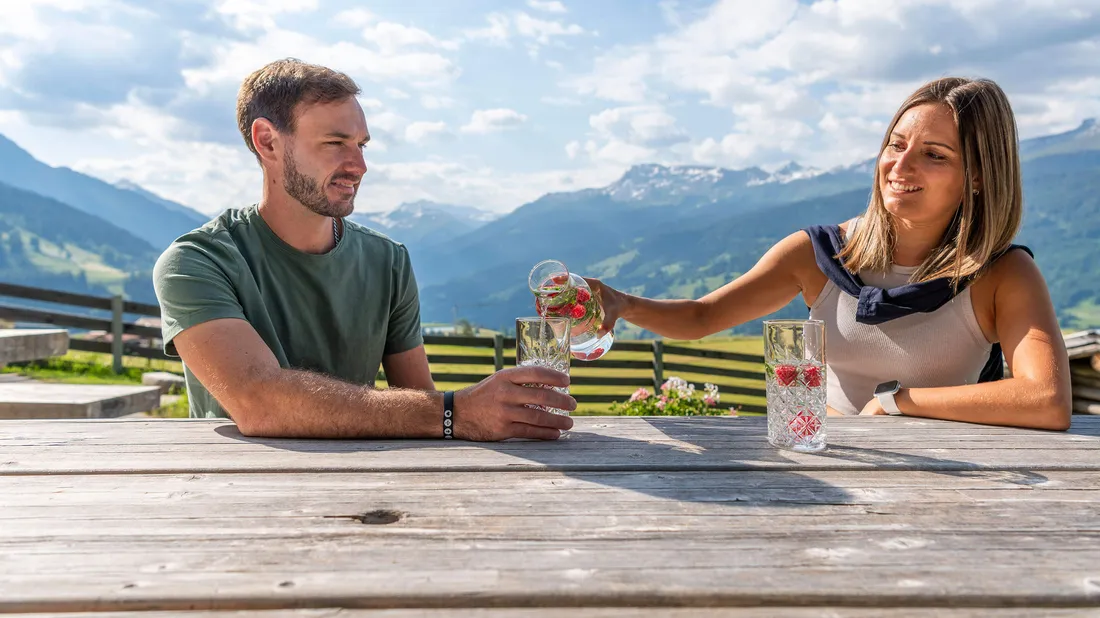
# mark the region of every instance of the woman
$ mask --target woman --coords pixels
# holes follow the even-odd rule
[[[770,249],[749,272],[698,300],[656,300],[627,295],[591,278],[589,282],[600,295],[607,316],[602,328],[606,333],[619,317],[660,335],[676,339],[697,339],[773,313],[801,293],[812,317],[826,324],[829,414],[897,414],[980,423],[1059,430],[1069,428],[1071,401],[1067,355],[1046,285],[1029,252],[1010,244],[1021,224],[1022,186],[1014,115],[1005,94],[993,81],[946,78],[928,83],[912,94],[895,114],[881,146],[870,203],[864,215],[836,226],[809,228],[786,237]],[[1002,350],[1012,377],[1000,380]]]

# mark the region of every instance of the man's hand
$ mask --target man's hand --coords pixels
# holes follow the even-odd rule
[[[873,397],[864,407],[860,413],[861,416],[866,415],[887,415],[887,412],[882,407],[877,397]]]
[[[523,384],[541,384],[557,387],[567,387],[570,379],[564,373],[541,367],[517,367],[501,370],[477,384],[455,392],[455,434],[457,438],[476,441],[494,441],[512,438],[527,438],[549,440],[557,439],[563,431],[573,427],[572,418],[525,406],[528,404],[574,411],[577,403],[573,397],[547,388],[527,387]]]

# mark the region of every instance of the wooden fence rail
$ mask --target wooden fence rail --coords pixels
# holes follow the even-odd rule
[[[603,387],[614,392],[574,394],[579,403],[609,403],[622,401],[630,396],[621,389],[646,387],[658,389],[668,375],[689,374],[754,382],[758,387],[713,380],[722,395],[732,396],[732,403],[747,412],[763,412],[766,408],[758,403],[737,401],[739,397],[761,398],[765,397],[762,357],[718,350],[672,345],[659,340],[651,342],[617,341],[609,357],[627,353],[635,359],[609,358],[573,365],[572,386]],[[126,301],[120,296],[108,297],[90,296],[0,282],[0,296],[99,311],[99,315],[0,303],[0,319],[90,331],[110,333],[110,341],[96,341],[75,335],[70,340],[70,349],[111,355],[115,372],[122,372],[124,356],[179,361],[164,354],[160,345],[161,329],[126,321],[129,316],[160,317],[160,306]],[[424,336],[429,364],[469,367],[470,371],[432,371],[433,378],[437,383],[472,384],[514,362],[515,338],[498,335],[490,337],[438,336]],[[692,359],[741,363],[751,367],[733,368],[717,366],[715,362],[698,364],[685,361]],[[470,348],[472,354],[434,353],[435,346]],[[631,375],[588,375],[589,369],[626,371]],[[133,341],[124,341],[124,335],[133,335]],[[492,350],[492,355],[476,352],[480,350]]]

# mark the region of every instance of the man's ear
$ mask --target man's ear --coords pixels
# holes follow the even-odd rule
[[[274,125],[267,118],[257,118],[252,124],[252,143],[260,159],[267,163],[272,163],[276,161],[279,148],[280,135]]]

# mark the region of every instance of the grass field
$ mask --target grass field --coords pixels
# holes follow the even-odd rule
[[[182,365],[177,362],[144,359],[133,357],[124,358],[125,373],[116,376],[111,370],[111,356],[103,354],[71,351],[64,356],[44,363],[3,368],[4,373],[20,373],[41,381],[94,384],[140,384],[142,374],[147,371],[166,371],[182,373]],[[433,355],[466,355],[484,357],[486,365],[432,364],[432,373],[460,373],[488,375],[492,372],[492,349],[430,345],[426,350]],[[756,355],[763,355],[763,343],[760,337],[725,337],[686,342],[666,341],[667,345],[701,348]],[[598,361],[592,362],[572,361],[571,376],[652,377],[652,372],[640,370],[603,369]],[[665,379],[674,375],[694,383],[699,391],[706,382],[763,389],[763,381],[717,377],[700,374],[665,371]],[[666,354],[665,361],[753,371],[763,370],[758,364],[675,356]],[[577,394],[620,394],[625,401],[635,389],[630,387],[572,386],[571,392]],[[601,360],[652,360],[649,353],[618,351],[614,349]],[[764,397],[726,396],[720,401],[723,408],[740,404],[765,405]],[[590,404],[581,404],[575,415],[608,415],[611,404]],[[165,407],[156,413],[160,416],[187,416],[185,397],[181,402]],[[505,349],[505,367],[514,366],[515,353],[513,349]],[[439,382],[437,388],[454,390],[470,384]],[[385,387],[384,381],[377,386]]]

